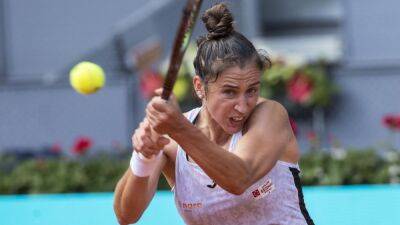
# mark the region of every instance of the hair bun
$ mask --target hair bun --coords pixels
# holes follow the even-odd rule
[[[206,28],[208,31],[207,39],[217,39],[222,38],[228,36],[234,31],[233,24],[233,17],[231,13],[225,4],[221,3],[215,5],[209,9],[205,11],[205,12],[202,17],[202,20],[205,24]]]

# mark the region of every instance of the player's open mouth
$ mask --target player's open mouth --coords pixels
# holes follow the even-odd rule
[[[244,117],[232,117],[231,119],[236,122],[242,121]]]
[[[239,125],[243,122],[244,118],[245,117],[230,117],[229,120],[232,125]]]

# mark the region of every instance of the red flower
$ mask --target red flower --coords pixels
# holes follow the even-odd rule
[[[310,100],[313,88],[313,83],[311,79],[305,75],[301,74],[297,74],[287,83],[286,88],[288,94],[288,98],[292,101],[296,103],[305,103]]]
[[[154,91],[162,86],[163,81],[163,77],[159,74],[151,70],[147,70],[143,72],[140,77],[140,89],[143,96],[147,99],[149,99],[154,96]]]
[[[400,115],[387,115],[383,117],[382,122],[384,126],[392,130],[396,131],[400,131]]]
[[[294,119],[293,118],[289,118],[289,121],[292,129],[295,136],[297,136],[297,134],[298,130],[297,125]]]
[[[80,136],[82,137],[78,137],[75,141],[72,150],[73,153],[79,155],[84,155],[92,146],[92,140],[88,137]]]

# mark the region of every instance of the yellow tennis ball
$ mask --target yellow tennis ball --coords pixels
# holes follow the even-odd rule
[[[105,83],[105,75],[103,69],[98,65],[94,63],[85,61],[78,64],[73,67],[70,72],[70,84],[77,92],[85,95],[94,93],[103,87]]]

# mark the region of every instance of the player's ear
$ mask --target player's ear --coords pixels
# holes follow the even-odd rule
[[[203,98],[205,94],[204,89],[204,85],[202,80],[200,76],[196,75],[193,78],[193,85],[196,95],[201,99]]]

